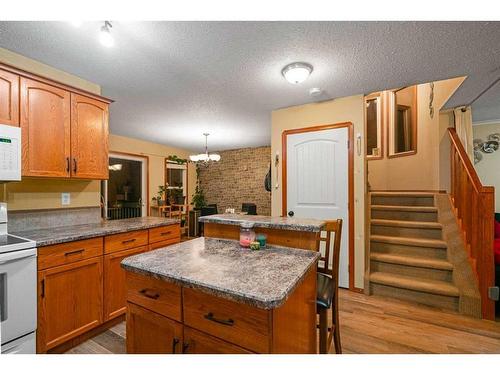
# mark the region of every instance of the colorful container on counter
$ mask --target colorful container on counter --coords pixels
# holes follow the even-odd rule
[[[250,249],[253,250],[259,250],[260,248],[260,243],[257,241],[253,241],[250,245]]]
[[[240,226],[240,244],[241,246],[246,248],[250,247],[250,244],[255,241],[256,234],[253,228],[253,223],[249,222],[243,222]]]
[[[256,235],[256,241],[258,241],[260,246],[260,248],[265,248],[267,243],[267,235],[262,233],[260,233]]]

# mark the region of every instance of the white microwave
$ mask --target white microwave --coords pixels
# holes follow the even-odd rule
[[[0,181],[21,181],[21,129],[18,127],[0,124]]]

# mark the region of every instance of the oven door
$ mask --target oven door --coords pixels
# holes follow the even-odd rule
[[[0,328],[1,344],[4,344],[36,330],[37,305],[36,286],[37,286],[36,277],[37,277],[36,248],[22,250],[5,253],[0,253],[0,316],[1,326]]]

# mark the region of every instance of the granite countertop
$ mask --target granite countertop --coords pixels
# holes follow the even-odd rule
[[[256,228],[282,229],[286,230],[310,232],[320,232],[325,225],[325,221],[321,220],[301,218],[281,217],[275,217],[259,215],[227,214],[216,214],[218,215],[203,216],[199,218],[199,221],[205,223],[210,223],[232,225],[239,225],[243,222],[252,222]]]
[[[32,230],[19,231],[9,234],[12,234],[36,241],[38,247],[68,242],[102,236],[126,232],[136,230],[147,229],[166,225],[179,223],[179,220],[159,217],[141,217],[135,218],[116,220],[103,221],[99,223],[63,226]]]
[[[184,242],[160,249],[125,258],[121,264],[126,270],[143,274],[178,284],[183,286],[201,289],[207,293],[265,309],[271,309],[281,306],[304,278],[311,267],[315,266],[320,254],[317,252],[283,247],[269,246],[264,249],[256,251],[241,248],[237,241],[201,237],[196,239]]]

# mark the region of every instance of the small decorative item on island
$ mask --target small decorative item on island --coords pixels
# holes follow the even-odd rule
[[[250,244],[255,241],[255,232],[253,229],[253,223],[249,222],[243,222],[240,227],[240,245],[247,248],[250,247]]]
[[[258,241],[261,249],[266,247],[267,239],[267,235],[262,233],[260,233],[256,235],[256,241]]]
[[[226,207],[225,213],[228,214],[233,214],[235,213],[235,209],[230,207],[228,207],[227,209]]]
[[[260,243],[257,241],[253,241],[252,243],[251,241],[250,248],[252,250],[259,250],[260,248]]]

